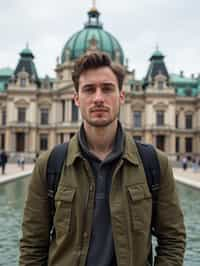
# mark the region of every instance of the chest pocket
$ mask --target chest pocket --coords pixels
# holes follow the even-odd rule
[[[55,205],[56,211],[55,209],[54,223],[56,234],[56,238],[59,238],[60,236],[68,234],[70,231],[71,222],[72,216],[72,211],[73,201],[75,194],[76,190],[73,188],[62,188],[57,191],[55,198]]]
[[[128,189],[129,198],[130,210],[130,215],[132,220],[133,230],[140,231],[146,231],[150,230],[151,225],[152,209],[152,199],[151,194],[145,185],[146,184],[139,184],[137,185],[129,186]]]

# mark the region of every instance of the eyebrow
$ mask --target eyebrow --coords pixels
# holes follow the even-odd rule
[[[100,83],[100,85],[110,85],[115,86],[115,84],[114,83],[109,81],[105,81],[105,82]],[[90,82],[92,83],[88,83],[82,85],[84,86],[81,87],[89,86],[93,86],[97,83]]]

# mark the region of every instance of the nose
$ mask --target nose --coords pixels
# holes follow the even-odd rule
[[[104,102],[104,96],[100,88],[97,88],[94,96],[94,102],[96,103],[100,103]]]

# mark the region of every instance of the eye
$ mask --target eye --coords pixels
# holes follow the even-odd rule
[[[102,91],[105,93],[110,93],[114,91],[115,89],[115,87],[111,84],[104,84],[102,87]]]
[[[90,86],[84,86],[82,89],[83,94],[84,93],[88,93],[89,94],[94,92],[95,88],[96,87]]]

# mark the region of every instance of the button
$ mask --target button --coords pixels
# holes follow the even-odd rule
[[[86,232],[85,231],[83,235],[85,239],[86,238],[88,237],[88,233]]]

